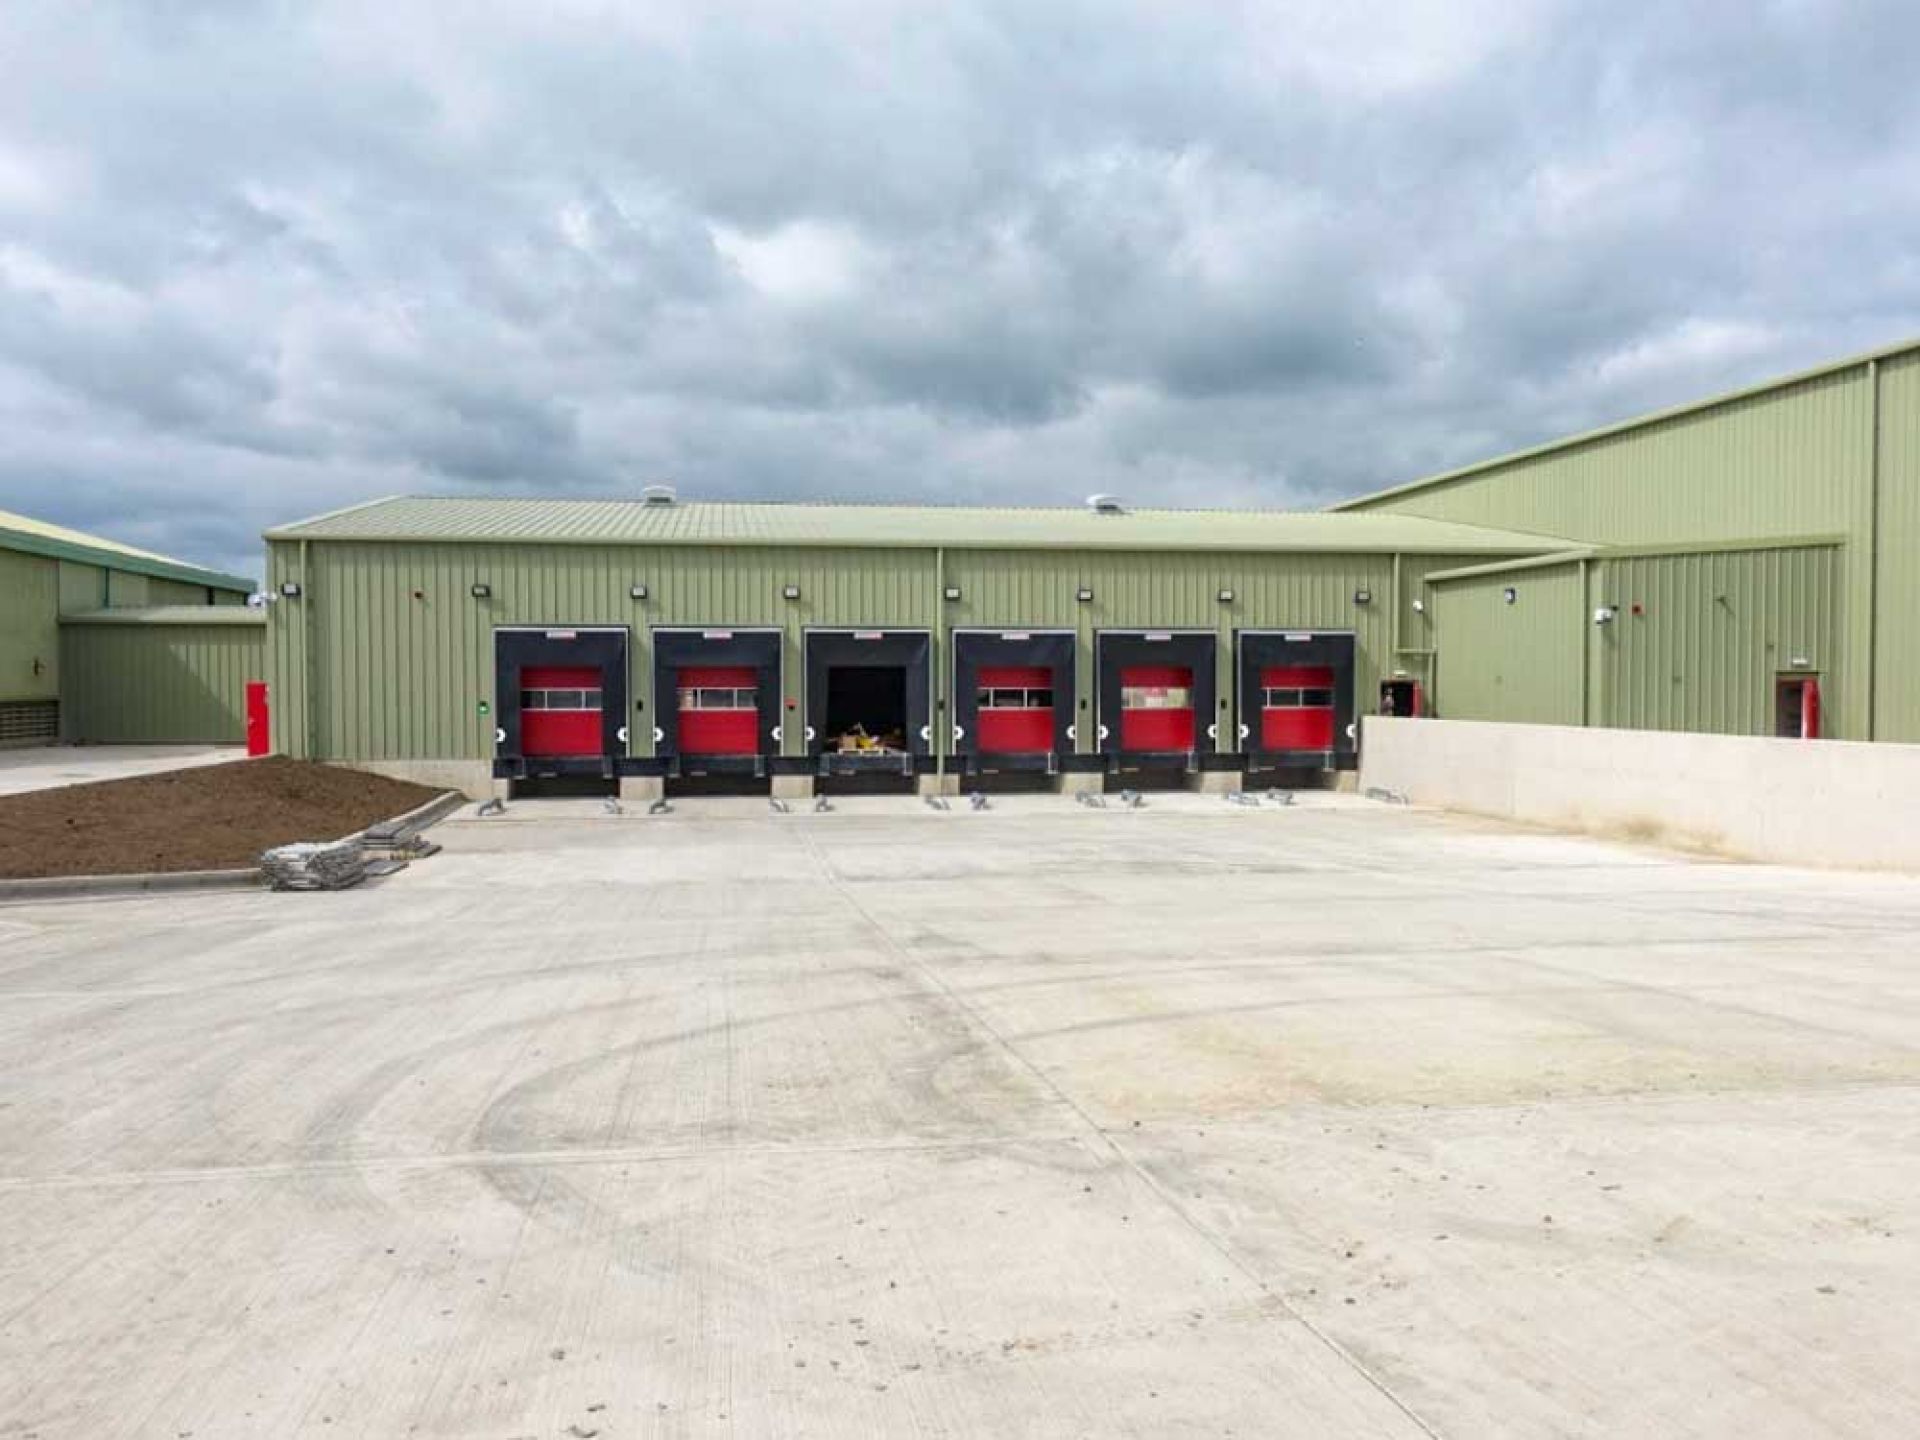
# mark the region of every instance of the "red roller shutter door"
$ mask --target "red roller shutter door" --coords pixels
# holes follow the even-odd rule
[[[602,710],[601,671],[596,667],[564,666],[527,666],[521,670],[521,724],[522,752],[529,757],[578,757],[600,755],[602,746]]]
[[[677,671],[678,708],[677,731],[680,753],[692,756],[750,756],[757,753],[758,694],[756,670],[750,666],[686,666]]]
[[[1271,666],[1262,668],[1261,745],[1266,750],[1329,750],[1334,747],[1335,720],[1333,700],[1334,675],[1331,666]]]
[[[1186,752],[1194,748],[1193,673],[1189,666],[1127,666],[1121,670],[1121,749],[1142,752]]]
[[[976,721],[979,751],[984,754],[1042,753],[1050,750],[1054,744],[1053,670],[1045,666],[981,666],[976,673],[979,704]]]

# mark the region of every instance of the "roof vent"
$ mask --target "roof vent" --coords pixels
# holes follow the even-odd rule
[[[1117,515],[1125,513],[1124,504],[1119,496],[1107,494],[1094,494],[1088,496],[1085,503],[1088,509],[1096,513]]]
[[[654,484],[643,487],[641,494],[644,503],[648,505],[671,505],[677,502],[677,492],[675,486],[668,484]]]

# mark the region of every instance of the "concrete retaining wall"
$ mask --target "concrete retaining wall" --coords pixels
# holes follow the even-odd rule
[[[1361,785],[1396,792],[1416,803],[1781,863],[1920,870],[1920,746],[1437,720],[1412,720],[1370,716],[1363,721]]]
[[[384,760],[354,760],[333,761],[343,767],[419,784],[457,791],[474,800],[484,800],[505,794],[505,782],[495,781],[489,762],[454,759]]]

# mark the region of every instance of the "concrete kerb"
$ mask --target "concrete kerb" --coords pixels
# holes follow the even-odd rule
[[[262,868],[257,866],[205,871],[143,872],[120,875],[70,876],[0,879],[0,905],[57,899],[130,897],[146,894],[257,889],[265,885]],[[335,843],[361,842],[372,829],[388,827],[417,834],[446,818],[467,802],[461,792],[449,790],[389,821],[377,822]]]

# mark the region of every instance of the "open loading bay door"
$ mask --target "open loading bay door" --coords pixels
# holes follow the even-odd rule
[[[1100,752],[1113,757],[1113,764],[1131,767],[1175,765],[1197,766],[1199,753],[1215,749],[1215,636],[1211,631],[1102,631],[1095,637],[1099,688],[1098,736]]]
[[[1356,764],[1354,677],[1355,640],[1352,632],[1241,631],[1236,634],[1240,738],[1251,767],[1306,766],[1351,770]]]
[[[1821,737],[1821,704],[1819,676],[1800,672],[1778,675],[1775,680],[1775,736],[1782,738],[1816,739]]]
[[[781,696],[781,634],[775,630],[749,630],[658,628],[653,632],[656,754],[666,763],[668,775],[764,774],[767,760],[778,752]]]
[[[822,775],[890,772],[912,776],[932,753],[930,720],[931,638],[926,630],[808,630],[805,635],[807,748]]]
[[[1050,772],[1058,768],[1058,757],[1073,749],[1074,635],[1069,631],[962,631],[954,632],[953,742],[955,755],[963,771],[1033,770]]]
[[[592,775],[613,779],[627,750],[627,632],[625,628],[501,628],[494,631],[496,688],[495,775],[505,777]]]

